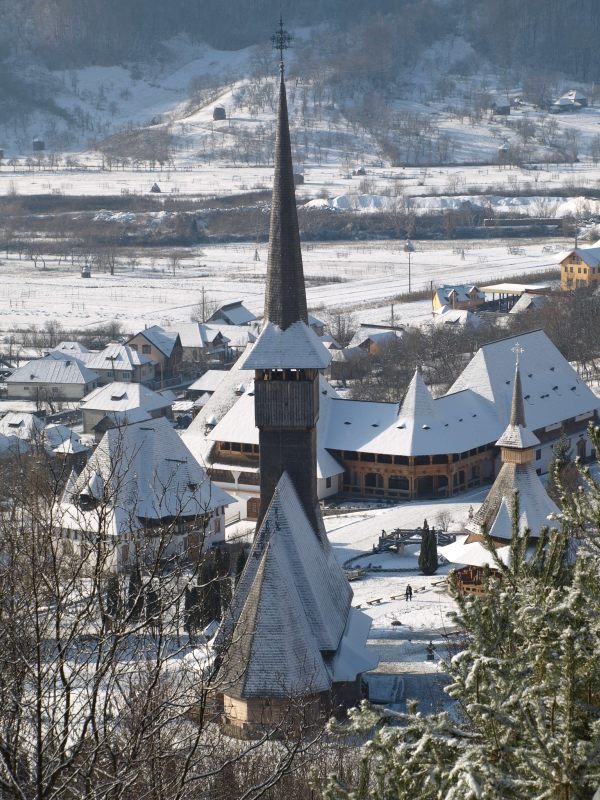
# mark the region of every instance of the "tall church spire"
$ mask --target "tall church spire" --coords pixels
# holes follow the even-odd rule
[[[265,320],[270,321],[284,330],[299,319],[307,324],[307,308],[296,204],[293,168],[283,61],[280,68],[279,103],[275,150],[275,164],[269,238],[269,249],[265,301]]]

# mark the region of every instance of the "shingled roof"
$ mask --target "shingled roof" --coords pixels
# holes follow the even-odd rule
[[[253,697],[281,697],[310,694],[328,689],[335,678],[340,655],[343,649],[345,679],[354,680],[358,674],[375,665],[365,649],[368,626],[352,616],[350,606],[352,591],[334,555],[327,539],[317,536],[309,521],[289,476],[283,473],[253,544],[251,552],[232,601],[230,615],[223,620],[218,639],[219,645],[226,653],[219,675],[220,688],[228,695],[247,699]]]
[[[513,386],[513,393],[511,407],[511,414],[508,426],[496,443],[499,447],[506,447],[518,449],[526,449],[540,444],[540,440],[532,431],[528,429],[526,424],[521,379],[518,365],[517,364]]]
[[[467,525],[467,529],[476,534],[484,527],[494,539],[511,540],[513,532],[512,518],[515,499],[518,495],[519,513],[518,523],[520,531],[528,529],[534,537],[538,537],[542,528],[549,525],[549,516],[560,513],[557,507],[548,495],[533,465],[533,447],[540,442],[534,433],[527,428],[526,423],[519,367],[517,364],[514,378],[510,421],[505,431],[497,443],[502,449],[504,461],[491,489],[479,510]],[[522,463],[513,463],[505,454],[511,451],[522,451]]]

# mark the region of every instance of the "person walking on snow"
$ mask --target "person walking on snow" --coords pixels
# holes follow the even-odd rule
[[[407,602],[412,600],[412,593],[413,595],[412,587],[408,584],[405,591],[405,598]]]

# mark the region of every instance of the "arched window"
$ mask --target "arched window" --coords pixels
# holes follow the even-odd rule
[[[370,472],[365,475],[365,492],[368,494],[383,494],[383,476],[378,473]]]

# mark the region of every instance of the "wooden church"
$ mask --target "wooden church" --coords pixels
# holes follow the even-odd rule
[[[309,727],[361,699],[361,674],[377,665],[366,644],[371,619],[351,606],[352,590],[330,547],[325,531],[317,497],[316,427],[319,414],[319,371],[327,367],[331,355],[308,324],[307,308],[296,204],[283,63],[281,69],[264,322],[260,336],[246,357],[244,369],[254,371],[254,412],[260,447],[260,504],[255,539],[243,573],[236,588],[229,613],[223,621],[216,641],[220,664],[217,679],[224,728],[230,734],[245,737],[259,736],[266,730]]]

